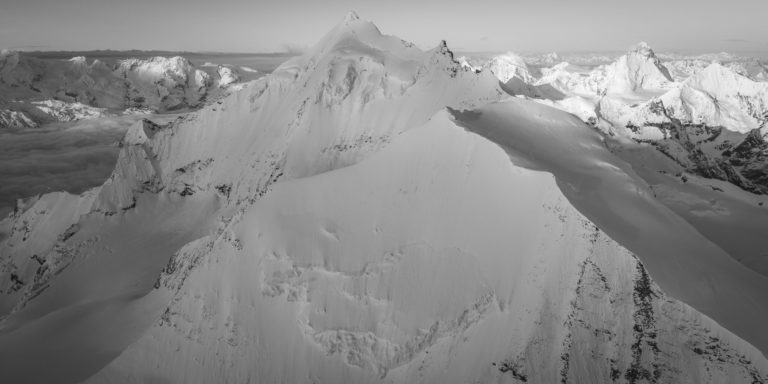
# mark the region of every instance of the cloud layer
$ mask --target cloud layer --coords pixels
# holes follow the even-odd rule
[[[80,193],[88,189],[101,184],[110,174],[116,161],[118,150],[116,143],[121,139],[127,129],[138,117],[122,117],[116,118],[92,120],[66,124],[57,124],[38,129],[14,130],[0,130],[0,218],[13,210],[17,199],[43,193],[62,190],[74,193]]]

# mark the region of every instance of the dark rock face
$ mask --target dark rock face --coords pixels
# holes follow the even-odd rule
[[[759,191],[764,194],[768,194],[768,143],[765,136],[761,134],[760,129],[754,129],[747,134],[746,138],[731,150],[727,150],[723,152],[723,156],[726,161],[735,168],[739,169],[740,174],[754,184]]]
[[[739,143],[734,145],[728,140],[723,140],[721,136],[725,127],[713,127],[701,124],[686,124],[668,116],[671,122],[660,124],[644,124],[659,128],[664,134],[665,139],[649,142],[660,151],[691,172],[706,178],[722,180],[729,182],[747,191],[758,194],[768,194],[768,144],[765,137],[760,133],[760,129],[753,129]],[[633,125],[626,127],[636,132],[637,127]],[[705,146],[713,147],[709,150],[704,150]]]

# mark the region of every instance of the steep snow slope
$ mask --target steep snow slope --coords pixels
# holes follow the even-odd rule
[[[590,130],[575,117],[547,107],[514,99],[460,115],[459,120],[471,130],[491,139],[507,150],[512,158],[522,164],[551,172],[555,175],[562,190],[571,203],[615,239],[641,257],[652,275],[668,293],[703,311],[731,330],[750,340],[764,350],[768,344],[768,337],[763,329],[763,323],[768,313],[768,300],[764,294],[768,286],[768,279],[742,266],[657,201],[645,182],[635,174],[630,165],[619,160],[606,149],[599,134]],[[753,313],[755,317],[743,317],[742,313]]]
[[[475,72],[479,72],[483,69],[482,65],[475,65],[473,64],[473,60],[465,56],[461,56],[455,59],[464,68],[471,71]]]
[[[588,97],[594,97],[603,93],[605,89],[606,77],[605,67],[601,67],[594,70],[585,70],[584,68],[572,65],[567,62],[562,62],[550,68],[542,68],[542,77],[535,82],[536,85],[549,85],[563,93],[572,94]]]
[[[729,182],[701,177],[686,171],[684,167],[659,151],[651,144],[644,143],[616,145],[609,140],[609,145],[613,153],[633,165],[633,169],[646,181],[657,199],[694,226],[703,235],[717,244],[731,256],[749,268],[768,277],[768,259],[765,254],[768,249],[764,228],[768,228],[768,196],[754,194],[743,190]]]
[[[467,63],[461,64],[465,67],[477,71],[485,70],[494,75],[500,82],[504,91],[511,95],[518,95],[532,98],[561,99],[564,95],[557,89],[548,84],[536,86],[536,79],[532,74],[523,58],[511,52],[502,55],[496,56],[478,68],[473,67]]]
[[[6,361],[37,355],[37,361],[58,362],[49,372],[33,372],[20,362],[11,377],[33,381],[67,372],[68,380],[82,379],[99,362],[112,357],[144,326],[160,315],[150,297],[146,308],[137,297],[146,293],[147,279],[154,279],[173,252],[182,246],[176,241],[207,230],[206,222],[219,220],[219,225],[224,227],[232,215],[263,197],[277,181],[309,176],[353,164],[388,143],[393,136],[422,123],[445,105],[463,109],[494,100],[503,94],[493,76],[462,70],[444,43],[426,53],[399,39],[381,35],[374,25],[351,17],[329,33],[313,51],[282,66],[274,74],[166,127],[144,121],[129,129],[114,173],[104,185],[96,189],[88,212],[74,226],[50,209],[33,210],[36,220],[57,222],[56,229],[66,232],[34,259],[22,244],[36,236],[14,231],[3,243],[9,245],[3,259],[2,281],[13,289],[4,291],[0,301],[5,319],[0,324],[0,353]],[[107,337],[93,329],[105,324],[73,325],[64,329],[55,349],[38,350],[34,335],[56,332],[52,313],[82,316],[86,310],[105,316],[124,316],[126,320],[108,324],[115,336]],[[146,243],[145,248],[118,243],[119,223],[130,217],[136,227],[128,236]],[[103,265],[123,265],[112,258],[129,260],[130,253],[138,251],[145,262],[126,270],[124,275]],[[77,290],[71,284],[78,279],[88,280],[86,291],[95,291],[96,296],[77,299]],[[25,214],[10,217],[2,224],[7,228],[24,227]],[[63,361],[55,351],[79,351]],[[122,305],[131,302],[136,312],[126,313]],[[23,354],[18,351],[20,343],[30,346]],[[90,333],[105,337],[103,341],[94,340]],[[84,307],[75,304],[85,301],[95,305]],[[203,204],[193,212],[186,207]],[[164,241],[171,231],[174,241]],[[109,279],[110,274],[118,274],[121,278]],[[62,303],[61,294],[71,298]]]
[[[275,185],[273,191],[255,203],[222,238],[206,238],[174,257],[161,279],[160,290],[175,296],[160,322],[116,360],[87,382],[143,382],[149,378],[174,382],[460,382],[526,381],[533,382],[634,382],[644,378],[669,382],[705,382],[766,380],[766,361],[756,350],[688,307],[662,294],[636,259],[575,210],[558,189],[552,176],[511,165],[505,153],[488,141],[462,131],[442,111],[425,126],[397,137],[390,146],[355,166]]]
[[[664,62],[664,66],[668,68],[673,79],[678,82],[681,82],[696,74],[705,68],[711,63],[704,60],[696,59],[686,59],[684,60],[675,60]]]
[[[700,70],[703,69],[711,63],[716,62],[738,73],[755,81],[764,81],[768,80],[768,70],[765,59],[736,55],[722,52],[714,54],[685,55],[675,54],[660,54],[659,57],[663,60],[664,64],[670,71],[676,81],[683,81]]]
[[[518,78],[527,83],[532,83],[534,79],[531,75],[527,66],[523,58],[509,51],[508,53],[494,57],[487,63],[482,66],[492,72],[502,83],[506,83],[514,78]]]
[[[693,124],[703,124],[714,127],[720,126],[732,131],[745,133],[764,124],[768,119],[768,84],[755,82],[717,63],[712,63],[706,68],[682,83],[681,87],[667,93],[659,98],[671,118],[677,119],[684,123]]]
[[[104,185],[83,196],[62,198],[79,203],[88,214],[33,205],[2,223],[14,228],[31,219],[30,232],[16,231],[2,243],[11,245],[0,280],[17,282],[14,292],[2,295],[3,308],[11,308],[0,323],[0,360],[8,364],[4,375],[14,382],[379,382],[598,381],[739,382],[766,381],[768,363],[758,350],[695,310],[663,294],[640,262],[574,208],[574,204],[607,230],[637,248],[659,272],[651,274],[737,332],[765,351],[764,335],[754,329],[766,319],[764,302],[754,297],[766,284],[735,264],[673,214],[648,203],[648,191],[605,151],[593,132],[570,116],[533,103],[515,100],[475,112],[457,115],[460,123],[506,147],[518,140],[530,156],[509,156],[495,143],[463,130],[444,109],[470,110],[503,97],[498,80],[489,73],[462,69],[444,43],[426,53],[397,38],[381,35],[374,25],[350,15],[309,52],[282,65],[273,74],[167,126],[144,121],[127,132],[115,172]],[[580,199],[584,184],[606,179],[608,186],[594,188],[613,207],[628,201],[628,209],[649,208],[642,218],[659,226],[634,237],[637,224],[593,208],[595,199]],[[677,252],[703,252],[693,267],[705,275],[718,267],[724,267],[726,288],[678,278],[679,266],[664,273],[664,263],[677,263]],[[47,221],[66,236],[50,237],[42,263],[23,249]],[[643,239],[673,241],[660,258],[635,245]],[[530,170],[551,167],[553,151],[534,151],[548,145],[558,150],[559,166],[584,179],[573,180],[560,168],[549,169],[557,176]],[[752,306],[746,319],[741,302],[722,303],[739,290]],[[527,123],[500,136],[488,135],[516,121]],[[665,229],[681,230],[679,240],[661,233]],[[740,311],[741,316],[717,312],[720,306]],[[616,181],[628,181],[627,190],[615,190]],[[41,264],[37,270],[24,263]]]
[[[765,82],[768,81],[768,64],[764,61],[762,62],[757,59],[748,59],[725,64],[726,67],[741,75],[749,78],[755,81]]]
[[[37,383],[44,382],[73,383],[81,381],[119,355],[126,346],[138,338],[161,314],[168,298],[146,294],[151,291],[159,272],[170,256],[185,244],[204,235],[213,228],[215,200],[201,196],[178,200],[148,196],[139,201],[136,208],[119,216],[105,217],[99,214],[82,215],[58,237],[47,251],[43,249],[31,260],[36,270],[32,278],[22,281],[23,288],[16,292],[24,294],[10,316],[6,312],[0,326],[0,357],[3,362],[3,381],[16,383]],[[37,203],[33,212],[24,216],[36,218],[36,228],[25,241],[14,241],[12,253],[23,254],[19,248],[45,234],[45,225],[63,227],[72,216],[59,215],[66,210],[65,204],[43,212]],[[82,196],[75,207],[86,208],[88,196]],[[3,309],[8,308],[10,296],[3,293]],[[72,205],[72,197],[61,202]],[[39,369],[41,363],[46,370]]]
[[[585,71],[571,65],[566,62],[562,62],[549,69],[542,69],[542,76],[535,85],[543,85],[548,84],[566,94],[573,94],[586,97],[607,96],[622,99],[635,99],[661,93],[673,86],[673,81],[669,72],[646,43],[641,42],[611,64],[603,65],[593,69]]]
[[[608,79],[605,88],[607,94],[623,94],[644,91],[656,91],[666,89],[671,86],[672,80],[670,73],[656,56],[652,49],[646,43],[641,42],[626,54],[620,58],[606,69]]]
[[[761,127],[768,119],[768,84],[755,82],[717,63],[713,63],[683,82],[677,87],[660,96],[640,105],[618,107],[616,112],[607,112],[607,108],[601,109],[602,115],[617,125],[622,125],[632,127],[657,126],[677,120],[681,124],[723,128],[730,131],[746,133],[753,129]],[[647,138],[640,135],[641,140]]]

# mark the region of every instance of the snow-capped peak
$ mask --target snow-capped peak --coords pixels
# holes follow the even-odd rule
[[[741,75],[717,62],[714,62],[682,83],[681,89],[675,89],[661,97],[665,105],[672,111],[672,115],[681,121],[716,126],[721,126],[733,131],[745,133],[764,124],[768,113],[768,84],[754,81]]]
[[[358,15],[355,11],[350,11],[345,15],[344,19],[344,23],[350,23],[356,21],[357,21],[360,19]]]
[[[768,87],[766,84],[754,81],[717,62],[712,63],[694,75],[684,81],[682,87],[683,91],[690,90],[697,90],[698,92],[707,94],[711,98],[718,100],[726,98],[731,98],[744,100],[755,97],[768,100]]]
[[[442,40],[439,44],[435,49],[438,53],[443,54],[448,56],[452,59],[454,58],[453,53],[449,48],[447,44],[446,40]]]
[[[546,54],[542,59],[542,63],[552,66],[561,62],[562,61],[560,57],[557,52],[553,52]]]
[[[736,82],[741,81],[748,80],[747,78],[739,74],[732,69],[727,67],[716,61],[712,61],[711,63],[698,73],[686,80],[687,83],[696,82],[708,79],[718,81]]]
[[[85,56],[75,56],[77,57],[73,57],[68,61],[74,64],[83,65],[87,64],[87,60]]]
[[[380,31],[376,25],[369,21],[363,20],[354,12],[349,12],[340,23],[332,29],[310,50],[301,56],[317,56],[333,50],[338,46],[344,49],[352,48],[349,46],[353,41],[361,42],[365,45],[369,45],[379,39],[382,35]],[[291,63],[291,59],[286,63]]]
[[[384,53],[392,60],[395,67],[402,64],[395,62],[423,61],[424,53],[412,44],[396,37],[382,34],[376,25],[369,21],[361,19],[351,12],[344,20],[328,32],[315,46],[304,53],[285,62],[276,69],[275,73],[286,72],[296,74],[317,66],[319,62],[335,58],[339,59],[349,56],[364,57],[368,56],[378,62]]]
[[[630,50],[630,52],[639,54],[648,57],[655,57],[655,53],[647,43],[643,41],[642,41],[633,46]]]
[[[668,70],[655,55],[652,49],[644,42],[640,42],[625,55],[621,57],[615,62],[606,68],[606,77],[608,81],[606,85],[606,93],[613,94],[623,94],[634,93],[642,91],[652,91],[665,90],[670,88],[673,82],[672,78]]]
[[[470,59],[465,56],[461,56],[455,59],[461,65],[461,67],[473,72],[477,73],[483,70],[481,65],[473,65],[470,61]]]
[[[524,83],[531,83],[533,79],[525,62],[522,57],[512,52],[508,52],[506,53],[495,57],[485,65],[502,83],[506,83],[516,77],[520,78]]]
[[[192,65],[188,59],[178,56],[169,58],[157,56],[147,59],[127,59],[121,61],[118,70],[122,72],[129,71],[136,71],[154,75],[155,76],[162,76],[169,75],[181,78],[185,78],[187,73],[192,70]]]

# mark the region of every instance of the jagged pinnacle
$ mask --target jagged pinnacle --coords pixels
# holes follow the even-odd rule
[[[440,54],[448,56],[450,59],[455,61],[453,52],[448,48],[446,40],[441,40],[441,41],[437,48],[436,49]]]
[[[360,19],[358,15],[355,11],[349,11],[346,15],[344,19],[344,23],[350,23],[356,21]]]

